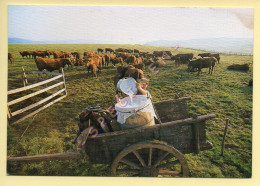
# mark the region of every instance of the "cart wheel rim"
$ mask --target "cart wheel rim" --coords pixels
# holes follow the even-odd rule
[[[157,142],[151,141],[147,141],[129,146],[119,153],[112,163],[110,171],[112,176],[123,175],[131,176],[154,177],[170,176],[177,177],[188,177],[189,171],[187,162],[182,153],[173,147],[163,142],[155,141]]]

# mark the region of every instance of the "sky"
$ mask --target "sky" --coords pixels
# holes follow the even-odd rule
[[[143,44],[150,41],[163,40],[184,40],[204,38],[217,38],[221,37],[232,38],[253,38],[253,8],[187,8],[165,7],[136,7],[90,6],[53,6],[31,5],[8,5],[8,37],[26,39],[36,41],[71,40],[77,40],[79,39],[101,41],[109,43],[122,44]]]

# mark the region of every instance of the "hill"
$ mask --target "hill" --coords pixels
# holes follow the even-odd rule
[[[248,54],[251,55],[253,54],[253,39],[247,38],[208,38],[204,39],[200,39],[180,40],[175,40],[171,41],[165,40],[161,40],[153,41],[145,43],[145,45],[159,46],[163,46],[174,47],[174,46],[179,45],[179,47],[187,48],[191,48],[205,50],[217,52],[230,53]]]

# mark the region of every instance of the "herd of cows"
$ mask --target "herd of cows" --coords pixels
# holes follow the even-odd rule
[[[105,48],[105,50],[98,48],[97,52],[89,51],[83,53],[83,56],[81,56],[80,52],[59,52],[47,50],[45,51],[20,51],[20,56],[28,58],[33,58],[39,71],[41,71],[45,69],[51,72],[55,70],[59,70],[59,71],[67,65],[72,68],[75,66],[86,66],[89,73],[90,69],[94,77],[97,77],[97,73],[101,71],[103,66],[108,67],[110,63],[114,68],[119,63],[118,72],[118,78],[130,76],[136,78],[142,78],[144,69],[146,65],[149,65],[157,67],[165,66],[166,64],[163,60],[174,60],[176,66],[183,64],[187,64],[190,72],[197,70],[199,75],[202,68],[209,68],[209,73],[212,73],[214,67],[216,63],[219,63],[220,59],[219,54],[205,53],[199,54],[197,58],[191,53],[172,55],[171,51],[154,51],[153,53],[143,52],[135,49],[133,50],[129,49],[121,48],[114,50],[110,48]],[[14,58],[12,54],[8,52],[8,58],[11,63],[14,63]]]

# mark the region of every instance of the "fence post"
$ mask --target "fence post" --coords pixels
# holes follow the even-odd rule
[[[225,141],[227,130],[229,122],[229,121],[228,117],[226,120],[225,131],[224,129],[224,134],[223,138],[222,143],[221,156],[225,156],[224,155]]]
[[[65,91],[65,95],[67,95],[67,91],[65,81],[64,71],[62,67],[62,73],[64,85]]]
[[[23,78],[23,82],[24,88],[28,83],[27,79],[23,65],[22,67],[23,75],[22,80]]]

